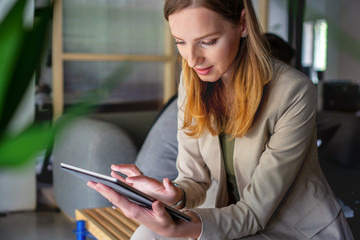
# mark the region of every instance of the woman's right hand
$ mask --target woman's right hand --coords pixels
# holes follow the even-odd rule
[[[153,178],[148,177],[142,174],[142,172],[133,164],[122,164],[118,165],[112,165],[111,168],[112,169],[111,176],[151,196],[169,205],[173,205],[179,201],[183,198],[183,194],[182,190],[174,185],[168,178],[164,178],[162,182],[159,181]],[[124,178],[115,172],[119,172],[126,175],[128,177]]]

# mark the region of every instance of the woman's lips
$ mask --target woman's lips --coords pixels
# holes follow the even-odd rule
[[[213,68],[213,66],[206,68],[194,68],[196,72],[200,75],[206,75],[210,73]]]

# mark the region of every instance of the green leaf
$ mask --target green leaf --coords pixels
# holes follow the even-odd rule
[[[73,112],[73,113],[65,115],[62,117],[52,125],[49,123],[35,124],[29,127],[25,130],[15,136],[7,136],[0,139],[0,167],[12,167],[19,166],[26,163],[34,158],[40,151],[48,148],[51,143],[53,143],[56,133],[61,130],[72,121],[82,114],[88,109],[84,105],[81,107],[82,111]]]
[[[29,161],[37,155],[39,151],[45,149],[52,140],[54,136],[55,130],[44,125],[38,126],[33,126],[22,132],[16,136],[10,136],[4,139],[2,139],[0,147],[0,167],[17,166]]]
[[[2,109],[5,104],[5,97],[7,94],[8,87],[12,78],[12,75],[14,71],[17,60],[21,51],[23,39],[25,33],[23,27],[23,16],[24,8],[26,1],[18,1],[9,12],[5,19],[0,24],[0,89],[0,119],[4,118],[3,117]]]
[[[46,11],[42,11],[42,16],[40,16],[39,21],[35,23],[33,29],[27,32],[24,39],[23,46],[21,50],[21,54],[17,60],[15,67],[15,71],[11,77],[4,100],[3,110],[1,115],[0,122],[0,130],[4,130],[7,126],[24,95],[31,81],[34,74],[35,70],[39,63],[41,59],[42,54],[46,39],[48,29],[49,21],[51,17],[51,8],[49,7]]]

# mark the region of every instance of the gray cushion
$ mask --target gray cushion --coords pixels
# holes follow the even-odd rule
[[[176,160],[178,151],[177,144],[177,102],[175,98],[164,110],[154,124],[146,138],[144,143],[136,159],[135,163],[138,167],[145,175],[161,180],[166,177],[172,180],[176,178],[178,174],[176,167]]]
[[[75,209],[100,207],[110,205],[109,201],[87,186],[85,181],[61,170],[59,166],[61,162],[67,163],[105,174],[110,174],[110,164],[133,163],[136,157],[136,152],[135,147],[128,135],[118,127],[116,125],[102,121],[86,118],[82,118],[75,121],[57,135],[56,141],[54,145],[53,159],[54,191],[57,204],[64,212],[73,218]]]

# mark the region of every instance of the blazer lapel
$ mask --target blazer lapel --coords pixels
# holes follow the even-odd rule
[[[199,138],[199,148],[200,146],[202,156],[209,169],[214,180],[218,183],[218,187],[216,196],[216,206],[218,207],[226,205],[228,201],[227,184],[225,168],[220,144],[219,137],[217,136],[213,136],[209,133],[205,133],[205,136]]]

